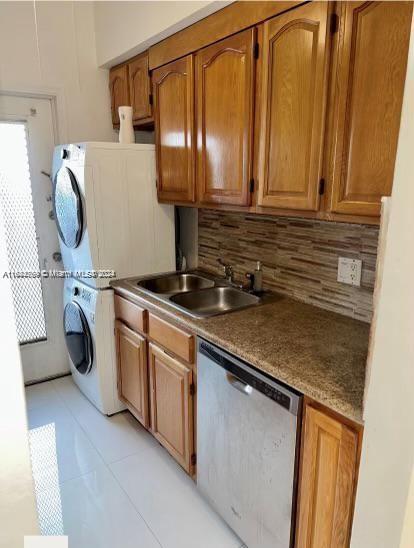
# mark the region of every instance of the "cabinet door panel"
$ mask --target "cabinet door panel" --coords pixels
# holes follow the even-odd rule
[[[305,416],[305,421],[303,433],[304,438],[300,484],[299,489],[299,503],[298,532],[296,542],[297,548],[348,548],[350,538],[352,514],[357,467],[358,433],[337,420],[307,405]]]
[[[340,28],[335,56],[332,88],[335,92],[333,99],[333,140],[331,152],[331,177],[332,182],[331,207],[332,211],[349,214],[379,216],[381,196],[391,194],[404,88],[412,7],[412,2],[342,2],[340,9]]]
[[[191,55],[185,58],[175,61],[161,68],[154,71],[152,76],[154,96],[158,181],[158,198],[164,201],[195,202],[195,169],[193,135],[194,129],[194,94],[193,59]]]
[[[236,205],[248,205],[250,200],[249,186],[252,170],[253,97],[254,75],[253,51],[254,47],[254,30],[247,30],[200,51],[196,56],[197,78],[197,173],[199,197],[200,202],[209,203],[224,203]]]
[[[258,204],[262,206],[311,210],[318,209],[318,186],[321,175],[326,91],[326,71],[328,55],[327,22],[330,3],[316,2],[298,8],[286,14],[266,22],[263,27],[262,94],[260,101],[261,115],[259,157],[259,187]]]
[[[192,372],[189,368],[154,345],[150,343],[149,348],[150,361],[151,407],[151,428],[154,435],[184,469],[190,473],[191,469],[191,457],[193,449],[193,414],[192,397],[190,393],[190,389],[192,382]]]
[[[148,65],[148,54],[147,52],[128,63],[130,95],[134,123],[152,116],[152,109],[149,101],[150,91],[150,81]]]
[[[120,122],[119,118],[118,107],[130,105],[128,78],[128,69],[127,64],[110,70],[109,77],[109,84],[111,100],[112,123],[117,126]]]
[[[146,344],[145,339],[130,329],[120,322],[116,320],[116,334],[117,350],[118,372],[118,393],[119,397],[128,407],[128,408],[141,423],[147,428],[149,424],[148,395],[148,374]]]

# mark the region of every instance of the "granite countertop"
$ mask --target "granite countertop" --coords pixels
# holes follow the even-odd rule
[[[123,279],[110,283],[116,290],[159,315],[180,325],[248,362],[257,368],[354,421],[362,424],[366,363],[370,325],[366,323],[309,305],[280,295],[269,303],[222,315],[203,319],[194,318],[179,311],[167,303],[159,300]]]

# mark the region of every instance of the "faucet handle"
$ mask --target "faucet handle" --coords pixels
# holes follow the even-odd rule
[[[225,262],[224,261],[223,259],[219,258],[218,261],[219,264],[223,266],[223,269],[225,278],[231,281],[233,280],[233,267],[229,264]]]

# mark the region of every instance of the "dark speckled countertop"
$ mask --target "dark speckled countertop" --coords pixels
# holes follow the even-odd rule
[[[194,318],[151,296],[123,279],[111,284],[117,291],[165,318],[171,320],[250,363],[261,370],[352,420],[362,423],[363,401],[367,352],[370,326],[362,322],[281,296],[269,303],[222,315],[203,319]]]

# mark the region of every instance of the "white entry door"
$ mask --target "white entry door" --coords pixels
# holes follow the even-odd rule
[[[52,210],[52,184],[50,177],[53,151],[55,144],[55,136],[51,101],[47,99],[0,95],[0,218],[0,237],[5,238],[9,271],[0,275],[10,275],[14,304],[17,334],[20,345],[25,382],[39,380],[70,371],[63,331],[63,278],[39,276],[41,271],[62,270],[63,266],[60,260],[58,236]]]

